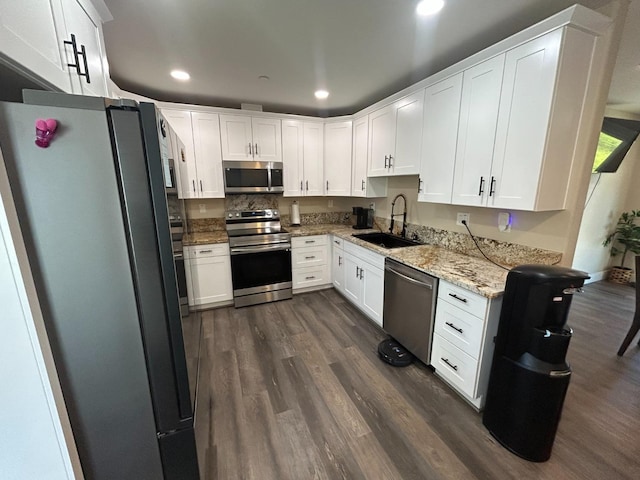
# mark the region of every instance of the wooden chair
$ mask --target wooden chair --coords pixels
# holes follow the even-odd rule
[[[640,276],[640,255],[635,255],[635,264],[636,280],[635,284],[636,294],[636,303],[635,312],[631,326],[628,332],[617,353],[618,356],[622,356],[640,329],[640,285],[638,281]]]

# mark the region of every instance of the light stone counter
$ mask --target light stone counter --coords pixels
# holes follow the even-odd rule
[[[183,235],[183,245],[188,246],[210,244],[216,244],[225,243],[229,242],[226,230],[216,230],[212,231],[193,233]]]

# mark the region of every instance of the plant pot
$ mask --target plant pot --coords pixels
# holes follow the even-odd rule
[[[633,269],[626,267],[617,267],[617,266],[610,269],[608,279],[611,282],[621,284],[627,284],[630,282],[633,271]]]

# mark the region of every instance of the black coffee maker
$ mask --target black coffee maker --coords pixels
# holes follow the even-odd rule
[[[352,211],[353,215],[356,215],[356,224],[352,227],[355,229],[368,229],[373,227],[373,209],[369,208],[359,207],[352,207]]]
[[[566,322],[573,294],[579,291],[589,276],[584,272],[562,267],[537,265],[523,265],[513,269],[508,273],[495,347],[483,419],[483,423],[495,438],[508,449],[527,460],[540,462],[549,460],[570,378],[571,370],[565,359],[572,333]]]

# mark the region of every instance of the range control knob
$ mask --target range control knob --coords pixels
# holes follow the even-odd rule
[[[278,214],[278,212],[277,211],[273,211],[273,215],[277,216]]]
[[[233,215],[230,213],[228,215],[229,218],[232,218]]]
[[[236,213],[236,217],[240,217],[240,213]]]

